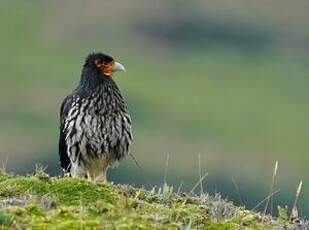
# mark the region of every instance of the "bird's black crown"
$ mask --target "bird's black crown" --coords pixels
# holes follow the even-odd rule
[[[110,56],[106,54],[99,52],[93,52],[95,53],[91,53],[86,57],[85,62],[85,66],[94,65],[95,65],[99,62],[101,64],[110,63],[114,61],[114,59]]]

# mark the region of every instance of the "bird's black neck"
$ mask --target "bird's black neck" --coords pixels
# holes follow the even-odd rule
[[[98,88],[96,87],[98,87],[111,84],[112,85],[116,84],[115,83],[111,77],[105,77],[104,75],[103,77],[101,72],[95,69],[87,67],[84,67],[82,73],[80,82],[78,88],[80,90],[88,92],[92,92]]]

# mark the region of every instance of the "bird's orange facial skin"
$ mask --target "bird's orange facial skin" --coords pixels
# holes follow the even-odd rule
[[[110,77],[112,74],[113,73],[114,61],[112,61],[108,63],[101,63],[101,60],[97,59],[96,61],[95,59],[95,65],[101,70],[103,75],[107,77]]]
[[[112,72],[113,72],[114,62],[109,63],[103,64],[102,71],[105,76],[111,76]]]

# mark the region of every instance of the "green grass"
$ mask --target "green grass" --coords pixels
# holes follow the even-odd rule
[[[26,228],[35,229],[210,229],[214,230],[221,229],[277,229],[279,222],[286,227],[291,225],[286,218],[281,220],[267,215],[263,224],[261,220],[263,216],[259,214],[234,205],[230,202],[222,199],[218,195],[214,196],[205,195],[199,196],[184,194],[169,193],[170,189],[146,191],[146,190],[125,185],[101,184],[95,184],[84,179],[60,178],[51,178],[39,172],[35,176],[23,177],[11,177],[2,172],[0,186],[0,229],[22,229]],[[21,198],[25,202],[19,202]]]

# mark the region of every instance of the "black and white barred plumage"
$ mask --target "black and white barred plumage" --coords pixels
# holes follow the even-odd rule
[[[62,168],[73,176],[77,176],[82,177],[86,176],[91,179],[101,181],[105,181],[107,168],[112,164],[120,160],[128,154],[129,148],[132,141],[131,119],[126,105],[119,89],[114,81],[111,77],[112,73],[117,70],[124,70],[123,66],[116,62],[109,56],[99,53],[95,53],[88,56],[83,68],[81,80],[78,86],[71,95],[67,96],[64,100],[61,107],[60,123],[59,153]]]

